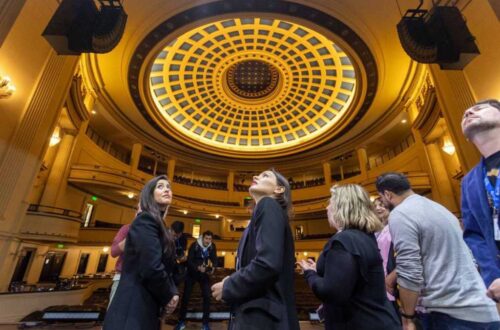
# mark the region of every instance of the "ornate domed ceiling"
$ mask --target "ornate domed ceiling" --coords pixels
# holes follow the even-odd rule
[[[186,33],[168,44],[155,58],[150,70],[150,91],[157,109],[168,124],[168,128],[182,134],[187,138],[212,147],[247,152],[258,152],[284,149],[313,139],[329,131],[349,108],[356,90],[356,74],[351,60],[341,48],[320,33],[292,22],[259,18],[243,18],[218,21],[201,26]]]
[[[259,2],[253,5],[251,14],[241,14],[246,11],[242,2],[214,2],[177,14],[154,29],[138,46],[129,66],[129,85],[132,97],[143,116],[158,130],[181,145],[222,156],[244,158],[266,158],[293,154],[330,141],[347,130],[360,120],[371,104],[377,85],[376,65],[366,44],[347,26],[334,18],[307,6],[284,2],[280,6]],[[202,19],[203,24],[196,24],[196,19]],[[268,11],[274,11],[280,15],[270,15]],[[212,11],[220,14],[212,17]]]

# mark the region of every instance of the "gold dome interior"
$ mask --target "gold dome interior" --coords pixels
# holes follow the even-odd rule
[[[167,129],[197,143],[197,147],[209,146],[222,151],[257,152],[281,150],[318,138],[331,130],[342,116],[349,110],[356,91],[356,68],[346,52],[330,39],[316,31],[298,24],[276,19],[254,18],[236,18],[212,22],[188,31],[171,42],[158,53],[151,65],[149,75],[149,86],[151,95],[157,110],[164,120]]]

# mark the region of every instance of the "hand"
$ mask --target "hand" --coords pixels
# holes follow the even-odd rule
[[[392,295],[394,296],[395,294],[395,292],[397,277],[396,271],[394,270],[386,276],[385,281],[386,291]]]
[[[176,295],[172,297],[172,298],[166,306],[165,308],[165,312],[168,316],[168,314],[172,314],[175,310],[179,301],[179,297],[180,296]]]
[[[308,270],[311,270],[315,272],[317,271],[316,268],[316,263],[311,259],[306,260],[302,260],[298,262],[297,263],[302,270],[304,272]]]
[[[201,265],[199,266],[198,267],[198,271],[202,272],[200,273],[205,273],[206,269],[206,267],[202,265]]]
[[[492,282],[487,291],[487,296],[496,301],[497,303],[500,299],[500,278],[497,278]]]
[[[182,263],[186,261],[187,259],[187,255],[186,257],[185,255],[177,259],[179,263]]]
[[[123,239],[120,243],[119,241],[118,245],[119,248],[123,253],[125,249],[126,239],[127,238]]]
[[[212,296],[218,301],[221,301],[222,299],[223,285],[229,276],[226,276],[222,281],[215,284],[211,287],[212,292]]]

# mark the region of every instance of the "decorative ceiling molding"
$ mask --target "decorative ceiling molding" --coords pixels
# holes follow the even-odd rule
[[[129,87],[133,100],[146,120],[160,132],[169,138],[173,137],[180,143],[192,148],[193,147],[219,155],[237,158],[265,158],[278,157],[303,151],[316,145],[326,143],[350,129],[359,121],[369,108],[374,98],[378,82],[377,68],[372,54],[365,43],[356,33],[343,23],[323,12],[303,5],[284,1],[280,2],[255,1],[243,2],[234,2],[220,1],[191,8],[170,18],[161,24],[147,35],[136,49],[129,66],[128,77]],[[331,111],[329,115],[324,109],[334,109],[332,100],[324,97],[323,92],[327,78],[318,84],[323,88],[316,91],[309,90],[314,101],[309,101],[313,108],[299,109],[299,105],[304,106],[304,101],[299,102],[295,100],[297,104],[289,109],[279,102],[274,105],[275,109],[269,111],[285,116],[289,115],[296,120],[305,117],[305,122],[297,122],[295,129],[288,127],[289,132],[279,125],[274,125],[275,132],[270,131],[266,136],[265,128],[258,125],[262,120],[257,112],[257,130],[249,126],[245,133],[244,126],[240,125],[238,129],[232,137],[231,128],[227,126],[227,132],[222,131],[225,122],[229,119],[231,123],[235,121],[230,119],[227,115],[219,122],[219,126],[215,125],[214,120],[206,122],[209,128],[214,127],[215,132],[210,132],[206,124],[202,127],[196,125],[197,120],[190,119],[186,116],[176,117],[179,125],[189,131],[198,129],[198,133],[191,134],[189,139],[177,130],[169,129],[169,125],[165,125],[165,117],[152,113],[151,99],[156,97],[164,91],[153,90],[153,97],[148,94],[146,81],[154,86],[155,82],[161,85],[159,77],[153,74],[151,78],[157,78],[154,83],[147,78],[148,67],[154,72],[154,65],[147,61],[155,50],[180,28],[184,30],[194,21],[203,19],[205,22],[210,18],[233,16],[233,19],[217,20],[208,25],[221,24],[225,22],[243,21],[252,19],[245,16],[247,11],[252,13],[254,24],[256,20],[260,21],[270,14],[287,15],[286,20],[271,20],[275,30],[282,26],[293,25],[296,18],[300,21],[309,21],[311,26],[320,26],[330,32],[328,38],[336,39],[331,43],[325,45],[324,39],[319,46],[306,43],[308,49],[313,49],[317,51],[325,46],[334,48],[340,55],[336,64],[350,66],[346,71],[345,77],[334,83],[337,89],[344,88],[331,92],[339,104],[349,110],[349,103],[352,102],[349,113],[341,118],[335,123],[333,119],[337,113]],[[254,39],[255,44],[249,43],[255,48],[239,50],[240,54],[228,54],[220,52],[228,57],[237,58],[231,63],[234,65],[249,60],[258,61],[269,64],[278,69],[280,73],[278,80],[287,78],[284,73],[286,66],[280,67],[284,60],[275,60],[281,55],[275,55],[264,46],[261,52],[256,51],[259,37],[259,29],[253,29],[252,35],[242,38],[247,39]],[[214,83],[214,89],[219,89],[220,96],[225,91],[230,89],[227,82],[227,70],[230,64],[219,72],[214,72],[221,83],[218,88]],[[323,59],[321,54],[315,56],[311,54],[314,60],[308,59],[290,65],[306,65],[306,70],[310,76],[315,69],[309,65],[316,60],[318,56]],[[277,83],[288,92],[292,87],[296,87],[296,93],[300,95],[299,89],[302,85],[299,79],[299,86],[291,86],[292,80],[287,87],[282,85],[284,81]],[[218,41],[222,47],[226,42],[221,38],[231,39],[228,34],[221,33],[212,42]],[[202,48],[194,48],[182,43],[178,47],[185,47],[184,52],[207,50]],[[299,134],[313,136],[307,141],[299,141]],[[187,108],[175,107],[171,112],[182,110],[186,112],[190,105],[188,100]],[[192,57],[194,62],[196,57],[191,55],[186,58],[177,57],[182,63],[183,59],[188,62]],[[192,33],[188,37],[203,38],[203,34]],[[297,29],[291,29],[288,33],[289,38]],[[279,33],[287,35],[281,31],[272,31],[280,37]],[[211,140],[212,144],[207,144],[203,139]],[[216,121],[220,114],[216,112],[214,116]],[[329,134],[314,133],[323,130]],[[325,103],[320,102],[319,98],[327,99]],[[309,38],[313,44],[316,36]],[[269,39],[264,42],[270,49],[275,50],[267,44]],[[309,87],[314,87],[314,83],[308,82]],[[178,38],[170,39],[170,45]],[[274,96],[281,94],[274,92],[269,93]],[[334,47],[337,40],[341,46]],[[153,55],[162,56],[162,51]],[[215,58],[213,48],[210,54]],[[176,86],[169,81],[169,87]],[[192,80],[198,81],[195,74]],[[201,136],[201,142],[195,135]],[[328,69],[330,74],[335,69]],[[245,104],[240,99],[238,104]],[[201,121],[208,118],[199,117]],[[173,87],[182,90],[184,87]],[[296,113],[295,118],[293,116],[294,109]],[[304,133],[298,133],[301,128]],[[288,78],[295,77],[290,74]],[[312,76],[306,78],[316,79]],[[226,96],[232,94],[225,92]],[[323,71],[326,75],[326,70],[316,70]],[[269,107],[261,110],[269,110]],[[262,18],[258,17],[261,12]],[[210,67],[209,61],[205,60]],[[309,53],[304,49],[305,54]],[[207,113],[213,109],[208,109]]]

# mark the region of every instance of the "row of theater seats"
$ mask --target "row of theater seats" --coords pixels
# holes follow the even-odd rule
[[[227,190],[227,186],[226,182],[214,181],[208,181],[193,179],[188,178],[180,176],[174,176],[174,182],[182,184],[205,188],[219,190]],[[293,179],[289,179],[291,189],[299,189],[312,187],[316,186],[320,186],[325,184],[325,178],[317,178],[312,180],[302,181],[293,181]],[[248,191],[250,185],[240,184],[234,184],[234,191]]]
[[[175,176],[174,174],[174,178],[173,181],[177,183],[188,185],[205,188],[219,190],[227,190],[227,185],[225,182],[213,181],[207,181],[195,179],[192,179],[180,176]]]
[[[289,181],[291,188],[292,189],[299,189],[312,187],[316,186],[320,186],[325,184],[325,179],[323,178],[318,178],[314,179],[305,181],[296,181],[296,182],[292,180]]]

